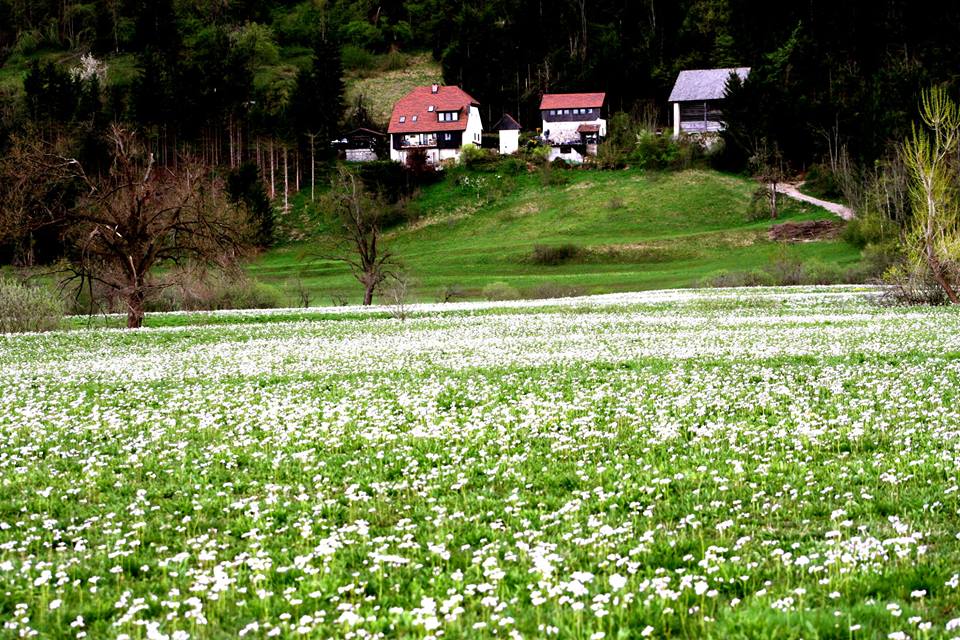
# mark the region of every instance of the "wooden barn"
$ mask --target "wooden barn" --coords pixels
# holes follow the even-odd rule
[[[674,136],[679,136],[684,133],[689,134],[705,134],[721,132],[723,128],[723,116],[722,109],[727,83],[731,75],[735,74],[742,80],[746,80],[750,72],[748,67],[700,70],[687,70],[680,72],[669,99],[672,105]]]

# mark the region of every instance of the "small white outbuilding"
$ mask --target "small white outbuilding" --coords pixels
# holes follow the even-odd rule
[[[494,128],[498,132],[500,152],[501,155],[510,155],[516,153],[519,149],[519,135],[522,127],[513,117],[505,113],[501,119]]]

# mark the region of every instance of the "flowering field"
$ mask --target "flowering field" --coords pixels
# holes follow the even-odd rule
[[[632,638],[636,637],[947,638],[960,636],[960,316],[952,309],[884,309],[853,289],[636,293],[555,303],[424,307],[406,322],[355,310],[320,321],[246,321],[243,313],[220,319],[221,325],[172,327],[133,333],[99,330],[0,338],[0,637],[86,638]]]

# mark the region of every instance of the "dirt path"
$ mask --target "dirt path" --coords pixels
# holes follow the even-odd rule
[[[854,211],[845,205],[826,201],[802,193],[798,190],[802,183],[796,184],[780,183],[777,187],[778,192],[794,199],[821,207],[831,212],[845,220],[852,220],[855,216]]]

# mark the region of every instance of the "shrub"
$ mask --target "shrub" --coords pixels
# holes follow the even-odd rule
[[[804,265],[804,275],[803,280],[805,284],[822,285],[838,284],[846,282],[850,273],[839,265],[826,263],[815,260]]]
[[[539,285],[535,288],[532,297],[536,299],[551,299],[575,297],[586,295],[586,290],[582,287],[567,284],[547,282]]]
[[[842,190],[838,180],[830,168],[822,164],[816,164],[811,166],[807,173],[804,184],[804,191],[810,195],[819,198],[828,200],[839,199],[843,197]]]
[[[428,181],[431,176],[435,176],[437,172],[436,167],[429,162],[429,158],[425,150],[421,149],[412,149],[407,155],[405,167],[413,179],[417,181]]]
[[[721,273],[707,280],[706,286],[723,288],[728,287],[779,286],[849,284],[866,283],[876,279],[876,267],[868,263],[845,268],[839,265],[827,263],[817,260],[805,262],[782,255],[761,270]]]
[[[775,259],[768,265],[767,270],[776,285],[785,286],[792,286],[808,284],[808,276],[804,262],[796,258],[790,257],[785,255],[781,255]]]
[[[521,297],[518,290],[505,282],[494,282],[485,286],[482,292],[483,297],[487,300],[492,301],[503,301],[516,300]]]
[[[436,300],[441,303],[450,303],[466,297],[466,293],[464,289],[458,285],[454,284],[450,284],[442,288],[439,292]]]
[[[355,20],[348,23],[342,27],[342,31],[343,41],[354,43],[366,50],[382,50],[384,35],[379,27],[365,20]]]
[[[18,36],[12,51],[18,54],[25,56],[29,55],[37,51],[44,42],[42,33],[36,29],[22,31]]]
[[[395,50],[391,50],[382,57],[379,66],[382,71],[396,71],[401,70],[407,67],[409,63],[409,58],[404,54]]]
[[[527,171],[527,163],[522,159],[515,156],[510,156],[500,160],[499,171],[505,175],[514,176],[521,175]]]
[[[719,288],[755,287],[758,286],[771,286],[775,284],[772,277],[769,273],[763,271],[753,270],[755,271],[731,272],[725,272],[715,275],[707,281],[707,286]]]
[[[668,151],[672,143],[672,137],[659,135],[653,132],[645,131],[637,135],[635,148],[628,156],[629,161],[642,168],[653,169],[662,169],[668,165],[675,151]]]
[[[752,193],[750,202],[747,209],[746,218],[748,222],[757,222],[771,219],[770,204],[770,190],[768,186],[764,185],[759,185]]]
[[[161,292],[159,296],[148,304],[148,311],[194,311],[240,309],[261,309],[281,307],[283,299],[279,290],[272,286],[252,279],[241,273],[207,272],[179,270],[168,276],[168,285]]]
[[[353,45],[346,45],[342,48],[341,55],[341,59],[344,69],[354,71],[370,71],[374,69],[375,65],[375,56],[368,51],[360,47]]]
[[[30,287],[16,281],[0,276],[0,333],[39,332],[51,331],[61,327],[64,310],[62,301],[55,294],[40,288]]]
[[[883,276],[883,280],[888,286],[880,300],[881,304],[892,305],[924,305],[939,306],[947,304],[948,300],[943,288],[934,280],[927,269],[902,264],[889,269]]]
[[[463,146],[461,150],[460,161],[461,164],[471,170],[487,170],[491,171],[496,169],[500,163],[500,156],[494,151],[480,148],[475,145],[468,143]]]
[[[565,170],[556,170],[555,165],[548,162],[543,164],[540,170],[540,178],[542,186],[563,186],[570,183],[570,177]]]
[[[573,244],[558,245],[560,246],[535,245],[531,259],[532,264],[547,266],[556,266],[567,263],[581,256],[583,252],[580,247]]]
[[[359,164],[358,169],[359,175],[368,191],[378,194],[391,204],[397,202],[410,193],[412,181],[408,179],[408,174],[404,167],[396,162],[388,160],[381,160]]]

